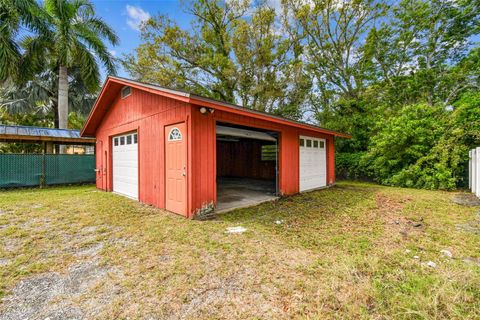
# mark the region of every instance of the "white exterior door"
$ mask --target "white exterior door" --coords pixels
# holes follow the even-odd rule
[[[138,200],[138,142],[137,133],[130,133],[114,137],[112,143],[113,145],[112,150],[113,162],[112,160],[113,178],[113,191],[120,194],[133,198]]]
[[[300,180],[300,191],[304,191],[317,188],[324,187],[327,185],[326,172],[326,140],[307,136],[300,136],[299,144],[300,166],[300,172],[299,176]]]

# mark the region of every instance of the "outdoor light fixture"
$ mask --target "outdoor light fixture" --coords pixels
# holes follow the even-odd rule
[[[208,113],[206,112],[209,112],[213,114],[215,110],[212,108],[201,107],[199,110],[201,114],[205,114],[204,115]]]

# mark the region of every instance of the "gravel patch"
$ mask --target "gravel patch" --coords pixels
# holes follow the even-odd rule
[[[99,228],[96,226],[88,226],[90,227],[86,227],[82,228],[81,232],[82,234],[86,234],[95,233]]]
[[[21,245],[21,243],[19,240],[15,239],[11,239],[7,238],[8,239],[4,239],[3,242],[4,250],[8,252],[13,252],[18,251]]]
[[[457,230],[461,230],[466,232],[476,234],[480,234],[480,222],[473,220],[475,221],[470,221],[466,223],[462,224],[459,224],[455,225],[455,226]]]
[[[460,205],[472,207],[475,206],[480,206],[480,198],[476,197],[474,194],[466,193],[461,193],[463,194],[459,194],[455,195],[452,199],[452,203],[453,202]]]
[[[116,238],[112,240],[109,241],[109,243],[119,248],[126,248],[128,247],[137,245],[137,242],[126,238],[120,237],[121,238]]]
[[[95,256],[104,248],[104,244],[101,242],[95,244],[78,249],[75,253],[75,256]]]
[[[51,219],[47,218],[32,218],[27,221],[27,222],[20,224],[20,227],[34,231],[38,231],[39,232],[49,230],[51,230],[52,226],[52,222]]]
[[[254,305],[261,318],[267,319],[278,318],[282,311],[270,300],[271,295],[262,294],[262,290],[271,293],[267,288],[256,288],[259,290],[252,290],[251,285],[246,283],[257,277],[256,271],[249,269],[243,269],[229,277],[224,278],[209,274],[199,281],[199,286],[191,290],[188,294],[186,300],[179,310],[170,316],[171,319],[193,319],[205,317],[205,314],[212,315],[213,319],[218,312],[222,314],[231,314],[233,309],[248,310]]]
[[[17,286],[13,288],[11,295],[2,299],[2,305],[0,305],[0,320],[48,319],[52,320],[57,319],[88,319],[99,313],[105,306],[105,297],[100,293],[89,294],[89,291],[95,287],[106,277],[112,273],[117,273],[117,271],[111,268],[107,268],[99,265],[98,261],[86,261],[79,264],[71,266],[65,274],[54,272],[46,273],[22,280]],[[87,301],[81,303],[79,298],[83,295],[87,296]]]

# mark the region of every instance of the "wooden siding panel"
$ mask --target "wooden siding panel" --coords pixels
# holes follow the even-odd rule
[[[182,102],[177,103],[172,99],[133,89],[131,95],[124,99],[117,97],[113,102],[97,130],[97,154],[103,154],[106,150],[111,160],[111,137],[126,132],[138,130],[139,168],[139,200],[144,203],[150,204],[161,208],[165,208],[164,169],[164,127],[170,124],[186,121],[189,110],[189,104]],[[107,174],[97,174],[97,188],[112,191],[112,175],[111,166],[107,166]],[[97,168],[104,168],[101,158],[97,156]]]
[[[299,157],[298,134],[297,130],[293,128],[285,128],[281,135],[279,144],[280,146],[280,185],[279,184],[280,193],[284,195],[291,195],[299,192]]]
[[[215,136],[214,117],[210,114],[202,115],[195,107],[191,111],[192,131],[191,129],[192,168],[191,172],[192,178],[192,193],[191,206],[192,210],[191,214],[201,207],[206,205],[215,200],[216,189],[215,176],[215,162],[214,145],[216,141]]]
[[[327,150],[327,184],[330,185],[334,184],[336,179],[335,174],[335,149],[334,136],[331,136],[327,138],[327,144],[326,142]]]

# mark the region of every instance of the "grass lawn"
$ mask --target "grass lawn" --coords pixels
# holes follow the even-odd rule
[[[236,318],[240,319],[305,318],[314,319],[337,318],[412,319],[480,319],[480,207],[460,206],[450,200],[459,193],[392,188],[368,184],[344,182],[332,188],[300,195],[225,214],[212,221],[191,221],[110,193],[99,192],[90,186],[81,186],[0,192],[0,319],[49,318],[135,318],[162,319]],[[226,227],[243,226],[248,230],[241,234],[227,234]],[[449,250],[454,257],[449,258],[440,250]],[[428,266],[429,261],[435,262],[435,267]]]

